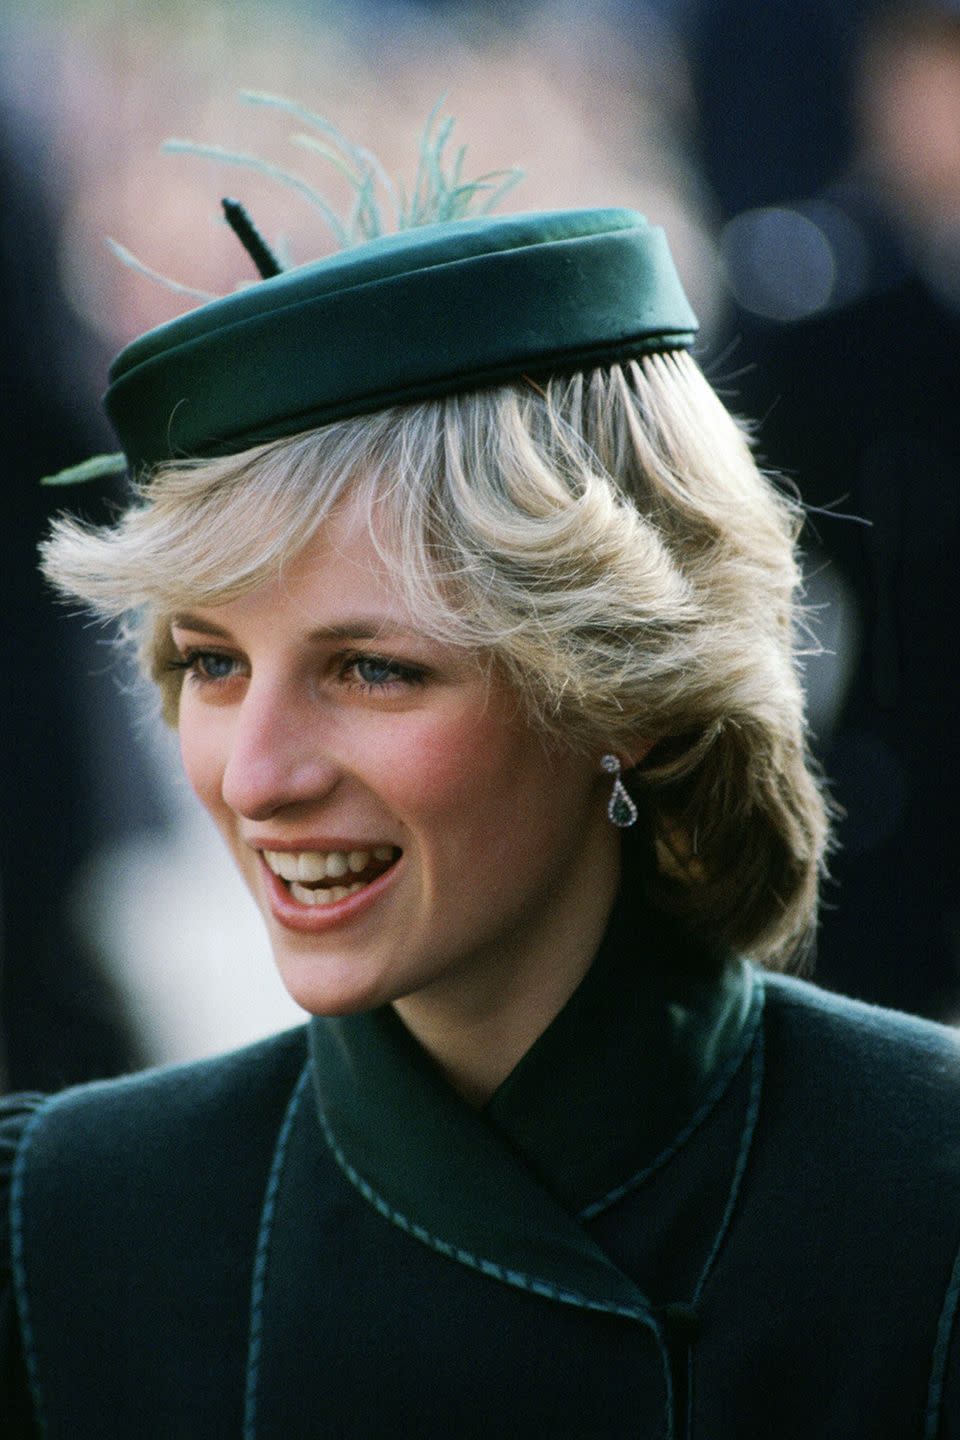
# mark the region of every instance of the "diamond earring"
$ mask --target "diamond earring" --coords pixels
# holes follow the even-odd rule
[[[606,754],[601,759],[601,768],[615,778],[607,807],[608,818],[616,828],[629,828],[637,822],[638,812],[636,805],[621,781],[621,762],[615,754]]]

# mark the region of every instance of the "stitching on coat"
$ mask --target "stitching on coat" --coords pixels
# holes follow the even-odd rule
[[[757,1029],[751,1061],[750,1087],[740,1146],[725,1209],[711,1249],[697,1282],[690,1302],[694,1307],[699,1304],[709,1276],[727,1235],[739,1197],[756,1130],[762,1096],[764,1072],[764,1034],[762,1026]],[[695,1358],[693,1345],[686,1350],[687,1380],[686,1435],[690,1437],[693,1433],[695,1382]]]
[[[31,1320],[25,1257],[23,1196],[26,1177],[26,1160],[28,1149],[41,1120],[54,1102],[49,1097],[30,1117],[22,1133],[15,1157],[12,1173],[10,1196],[11,1264],[24,1358],[38,1429],[42,1435],[48,1433],[33,1328]]]
[[[669,1353],[662,1324],[653,1313],[642,1308],[592,1300],[576,1291],[563,1289],[519,1271],[507,1268],[446,1242],[389,1205],[352,1166],[337,1143],[324,1112],[318,1107],[318,1116],[328,1146],[337,1164],[350,1182],[381,1216],[439,1253],[481,1273],[529,1293],[579,1308],[640,1321],[651,1330],[656,1340],[665,1382],[665,1414],[666,1440],[675,1440],[675,1403]],[[245,1436],[243,1440],[254,1440],[253,1435]]]
[[[936,1339],[932,1357],[931,1369],[923,1434],[924,1440],[935,1440],[938,1430],[945,1380],[945,1372],[950,1341],[960,1295],[960,1251],[958,1251],[939,1319]]]
[[[756,1129],[762,1095],[764,1071],[764,1038],[762,1028],[757,1032],[751,1066],[750,1089],[739,1152],[725,1210],[713,1244],[695,1288],[691,1303],[698,1304],[710,1273],[726,1238],[740,1194],[743,1179],[747,1166]]]
[[[578,1213],[578,1220],[590,1221],[631,1192],[644,1184],[676,1154],[714,1109],[730,1085],[756,1041],[763,1009],[764,991],[762,976],[758,972],[755,976],[755,988],[751,1003],[751,1011],[741,1047],[736,1051],[692,1118],[657,1157],[638,1172],[596,1201],[589,1204]]]
[[[263,1337],[263,1314],[267,1267],[278,1193],[292,1125],[311,1074],[309,1060],[305,1064],[289,1102],[279,1133],[265,1195],[255,1253],[251,1291],[251,1312],[244,1413],[243,1440],[256,1440],[257,1407]]]
[[[324,1113],[320,1111],[319,1116],[327,1143],[338,1165],[350,1182],[384,1218],[441,1254],[490,1277],[498,1279],[516,1288],[576,1307],[638,1320],[645,1324],[660,1338],[660,1326],[655,1316],[643,1307],[593,1300],[574,1290],[562,1289],[550,1283],[478,1256],[437,1236],[392,1207],[353,1167],[339,1146]]]

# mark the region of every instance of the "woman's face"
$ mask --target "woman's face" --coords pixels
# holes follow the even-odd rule
[[[185,670],[179,722],[182,756],[191,784],[223,834],[266,920],[282,977],[295,1000],[314,1013],[349,1013],[406,997],[524,983],[602,909],[605,916],[617,883],[617,839],[604,814],[608,782],[597,760],[552,747],[526,722],[505,683],[484,677],[470,654],[420,634],[364,529],[346,505],[275,581],[229,603],[177,615],[172,632]]]

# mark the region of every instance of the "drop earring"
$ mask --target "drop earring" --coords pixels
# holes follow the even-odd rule
[[[608,801],[607,812],[610,822],[617,828],[629,828],[636,823],[638,816],[637,807],[621,780],[621,762],[615,754],[605,754],[601,759],[601,767],[608,774],[614,777],[613,787]]]

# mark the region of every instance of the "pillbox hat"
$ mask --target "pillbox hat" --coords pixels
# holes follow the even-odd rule
[[[130,466],[136,471],[170,459],[224,455],[337,420],[396,405],[519,378],[580,370],[692,344],[698,324],[681,287],[663,231],[632,210],[609,208],[482,217],[432,224],[384,236],[261,281],[149,331],[120,352],[111,368],[105,406]]]

